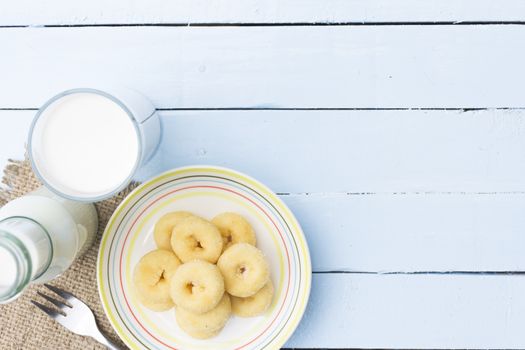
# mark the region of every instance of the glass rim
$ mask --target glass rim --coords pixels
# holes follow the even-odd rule
[[[76,88],[69,89],[57,94],[49,99],[40,107],[32,121],[29,131],[27,144],[29,160],[33,170],[38,179],[51,191],[63,198],[75,201],[91,203],[100,201],[111,197],[123,190],[133,179],[133,177],[137,172],[141,165],[144,152],[143,146],[142,136],[137,119],[128,107],[119,99],[107,92],[94,88]],[[42,174],[39,169],[33,153],[33,138],[35,129],[39,120],[42,115],[52,104],[65,97],[76,93],[89,93],[98,95],[106,98],[117,104],[123,110],[124,110],[132,123],[136,133],[138,144],[138,150],[134,165],[130,173],[122,183],[111,190],[105,193],[94,196],[79,196],[67,193],[53,186]],[[152,115],[157,111],[153,111]]]
[[[29,217],[24,216],[20,215],[16,215],[14,216],[10,216],[0,220],[0,224],[4,222],[8,221],[12,219],[19,219],[28,221],[34,224],[40,228],[44,233],[48,240],[49,241],[50,255],[47,262],[43,267],[41,272],[34,276],[33,279],[36,279],[42,276],[51,265],[53,259],[54,253],[54,249],[53,242],[51,236],[46,228],[41,224],[37,221]],[[0,231],[12,237],[16,238],[13,234],[1,228]],[[24,248],[26,246],[18,239],[17,239]]]

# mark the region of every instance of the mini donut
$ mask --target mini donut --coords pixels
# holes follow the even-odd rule
[[[170,282],[170,294],[172,299],[179,308],[183,308],[194,313],[205,313],[215,308],[223,296],[224,292],[224,283],[223,278],[217,266],[206,261],[200,260],[194,260],[181,265],[174,274]]]
[[[239,297],[248,297],[253,295],[261,289],[269,280],[269,266],[262,252],[257,248],[247,243],[237,243],[229,247],[221,256],[218,261],[217,265],[223,275],[226,291],[231,295]]]
[[[199,217],[192,216],[184,219],[173,228],[171,239],[171,246],[173,250],[182,261],[185,262],[196,259],[206,260],[212,263],[216,263],[222,251],[223,245],[222,237],[218,229],[211,223]]]
[[[174,303],[171,301],[163,303],[154,303],[152,302],[141,294],[137,292],[135,294],[136,297],[143,306],[153,311],[160,312],[166,311],[174,307]]]
[[[169,281],[175,273],[181,263],[180,261],[172,251],[157,249],[148,253],[141,258],[135,267],[133,275],[133,280],[136,290],[137,297],[144,306],[155,311],[164,311],[174,306],[173,302],[170,295]]]
[[[178,211],[176,212],[171,212],[164,215],[159,219],[155,225],[154,230],[154,239],[156,243],[158,248],[162,249],[171,250],[171,238],[173,227],[189,216],[194,216],[191,213],[183,211]]]
[[[249,297],[243,298],[231,296],[232,312],[236,315],[242,317],[251,317],[260,315],[266,311],[271,304],[273,296],[274,290],[271,280],[270,279],[266,285],[263,288],[253,295]]]
[[[215,331],[201,331],[203,332],[189,330],[185,330],[183,329],[186,333],[192,337],[192,338],[199,339],[203,340],[215,337],[216,336],[220,333],[222,329],[219,329]]]
[[[236,213],[226,212],[216,216],[211,222],[217,226],[223,238],[224,244],[224,249],[226,249],[233,244],[245,242],[256,246],[256,236],[253,229],[246,219]]]
[[[212,337],[218,334],[226,324],[231,314],[231,304],[229,295],[226,292],[217,306],[210,311],[200,314],[193,313],[183,308],[177,308],[176,313],[176,319],[178,324],[181,328],[183,330],[191,336],[200,339],[204,339]]]

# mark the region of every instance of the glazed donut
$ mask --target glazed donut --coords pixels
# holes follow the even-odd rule
[[[182,265],[177,269],[170,282],[170,294],[172,299],[179,308],[183,308],[194,313],[205,313],[215,308],[223,296],[224,292],[224,283],[223,278],[217,266],[206,261],[200,260],[193,260]]]
[[[217,265],[224,278],[225,288],[230,295],[240,297],[248,297],[253,295],[261,289],[269,280],[269,266],[262,252],[257,248],[247,243],[238,243],[229,247],[221,256],[218,261]]]
[[[218,229],[211,223],[199,217],[192,216],[184,219],[173,228],[171,239],[171,246],[173,250],[182,261],[185,262],[196,259],[206,260],[212,263],[216,263],[222,251],[223,244],[222,237]]]
[[[271,304],[274,291],[273,285],[270,279],[263,288],[253,295],[249,297],[243,298],[231,296],[232,312],[236,315],[242,317],[250,317],[257,316],[265,312]]]
[[[230,316],[231,312],[231,304],[229,295],[226,292],[216,307],[209,311],[201,314],[195,314],[183,308],[177,308],[176,313],[176,320],[181,329],[194,338],[203,339],[209,338],[215,336],[224,327]]]
[[[140,302],[146,307],[156,311],[163,311],[169,309],[174,306],[173,302],[170,296],[169,282],[181,263],[180,261],[172,251],[158,249],[148,253],[141,258],[135,267],[133,276],[133,280],[136,290],[136,294]]]
[[[256,236],[253,229],[246,219],[236,213],[226,212],[216,216],[211,222],[217,226],[223,238],[224,244],[224,250],[233,244],[245,242],[256,246]]]
[[[159,219],[155,225],[154,230],[154,239],[156,243],[158,248],[162,249],[171,250],[171,238],[173,227],[189,216],[194,216],[191,213],[183,211],[178,211],[176,212],[171,212],[164,215]]]

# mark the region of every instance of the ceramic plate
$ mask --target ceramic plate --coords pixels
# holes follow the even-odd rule
[[[174,169],[143,184],[131,193],[119,206],[108,223],[100,247],[97,270],[100,297],[105,311],[113,327],[125,343],[133,349],[278,349],[285,343],[297,326],[304,312],[309,296],[311,281],[311,265],[307,243],[299,224],[289,209],[273,192],[256,180],[232,170],[207,166]],[[196,340],[185,334],[176,323],[174,310],[159,313],[148,310],[139,303],[134,295],[132,280],[134,266],[144,254],[156,248],[153,237],[153,226],[163,214],[179,210],[189,211],[208,219],[222,212],[230,211],[239,213],[251,223],[257,234],[257,245],[265,254],[270,264],[272,281],[275,287],[275,293],[272,305],[264,315],[252,318],[232,317],[219,335],[207,340]]]

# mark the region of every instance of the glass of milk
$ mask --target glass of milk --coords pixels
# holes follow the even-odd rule
[[[27,195],[10,202],[0,209],[0,264],[1,268],[0,279],[0,303],[6,303],[17,298],[30,283],[42,283],[54,279],[69,267],[76,258],[82,254],[91,245],[95,238],[98,225],[98,218],[94,205],[85,203],[71,201],[60,197],[45,188],[41,188]]]
[[[33,169],[38,177],[49,189],[65,198],[85,202],[94,202],[111,197],[129,184],[137,170],[149,160],[158,145],[160,137],[160,122],[154,107],[145,97],[131,90],[120,88],[105,88],[104,91],[97,89],[84,88],[65,91],[50,99],[38,112],[32,124],[28,141],[29,155]]]

